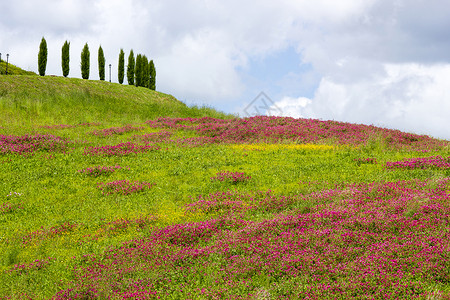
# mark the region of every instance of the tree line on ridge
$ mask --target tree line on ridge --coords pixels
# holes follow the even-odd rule
[[[153,60],[149,60],[145,55],[139,54],[135,56],[133,50],[131,50],[128,57],[128,63],[126,68],[127,84],[148,88],[152,90],[156,90],[156,70]],[[46,71],[48,50],[45,38],[43,37],[41,41],[38,56],[38,67],[39,75],[44,76]],[[81,74],[83,79],[89,79],[90,71],[90,53],[88,44],[86,43],[83,48],[81,54]],[[70,42],[66,41],[62,47],[61,64],[64,78],[68,76],[70,69],[69,67],[70,57],[69,51],[70,47]],[[119,53],[118,68],[118,82],[123,85],[125,74],[125,54],[122,48]],[[98,67],[100,80],[105,81],[105,69],[106,59],[101,45],[98,50]]]

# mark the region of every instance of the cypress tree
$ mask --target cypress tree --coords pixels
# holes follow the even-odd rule
[[[149,69],[149,65],[148,58],[144,55],[142,58],[143,73],[142,80],[143,85],[141,86],[148,88],[149,86],[149,76],[150,78]]]
[[[88,44],[86,43],[82,51],[81,56],[81,70],[82,78],[85,79],[89,79],[90,67],[90,54]]]
[[[153,60],[151,60],[149,64],[150,80],[149,88],[152,90],[156,90],[156,71]]]
[[[38,67],[39,73],[41,76],[45,76],[45,74],[47,63],[47,57],[48,53],[47,48],[47,44],[45,38],[43,37],[40,44],[40,48],[38,56]]]
[[[135,67],[135,60],[133,50],[131,50],[128,58],[127,75],[127,80],[129,85],[134,85],[134,79],[135,73],[134,75]]]
[[[70,46],[70,42],[66,41],[65,42],[62,48],[62,66],[63,76],[66,77],[68,76],[70,68],[69,69],[70,56],[69,52]]]
[[[125,56],[123,49],[121,49],[119,54],[118,71],[118,79],[120,84],[122,84],[124,80],[124,54]]]
[[[98,50],[98,64],[99,74],[100,80],[104,81],[105,79],[105,58],[103,50],[101,46],[100,46]]]
[[[142,86],[142,56],[143,55],[139,54],[136,56],[135,75],[135,85],[138,86]]]

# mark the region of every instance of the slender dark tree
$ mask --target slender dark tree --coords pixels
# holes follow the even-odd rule
[[[118,71],[118,79],[120,84],[122,84],[124,80],[124,54],[125,56],[123,49],[121,49],[119,54]]]
[[[103,50],[101,46],[100,46],[98,50],[98,64],[99,74],[100,80],[104,81],[105,79],[105,58]]]
[[[149,86],[149,77],[150,79],[149,70],[149,65],[148,58],[144,55],[142,58],[143,74],[142,78],[143,84],[142,86],[148,88]]]
[[[81,70],[82,78],[85,79],[89,79],[90,67],[90,54],[88,44],[86,43],[82,51],[81,56]]]
[[[38,67],[39,73],[41,76],[45,76],[46,69],[47,63],[47,57],[48,53],[47,48],[47,44],[45,38],[43,37],[40,44],[40,48],[38,56]]]
[[[156,71],[153,60],[151,60],[149,64],[150,80],[149,88],[152,90],[156,90]]]
[[[66,41],[65,42],[62,48],[62,66],[63,76],[66,77],[68,76],[70,68],[69,69],[70,56],[69,52],[70,48],[70,42]]]
[[[142,86],[142,77],[143,73],[142,62],[142,56],[143,55],[139,54],[136,56],[135,75],[135,85],[138,86]]]
[[[127,80],[129,85],[134,85],[134,79],[135,73],[134,75],[135,69],[135,61],[134,54],[133,50],[131,50],[128,58],[127,75]]]

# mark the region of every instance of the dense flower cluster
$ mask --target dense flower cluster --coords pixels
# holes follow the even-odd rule
[[[130,125],[124,125],[126,126],[108,128],[101,130],[95,130],[90,133],[90,134],[98,136],[102,136],[105,137],[113,135],[119,135],[130,132],[135,131],[139,131],[145,128],[143,127],[137,127]]]
[[[389,162],[386,163],[386,168],[391,169],[397,168],[404,169],[426,169],[430,168],[449,169],[450,167],[450,157],[445,158],[441,156],[434,156],[430,157],[420,158],[415,158],[405,159],[401,161]]]
[[[118,165],[114,166],[96,166],[91,168],[87,168],[82,170],[80,170],[77,172],[83,173],[89,176],[96,177],[103,175],[109,175],[111,174],[118,169],[121,169],[122,167]]]
[[[386,129],[372,126],[353,124],[334,121],[323,121],[315,119],[297,119],[286,117],[277,117],[259,116],[249,118],[227,120],[210,118],[161,118],[145,122],[151,127],[156,128],[180,129],[193,130],[203,136],[214,138],[213,142],[232,143],[271,143],[289,140],[298,143],[317,143],[331,141],[338,144],[355,145],[363,145],[369,141],[382,136],[385,143],[391,147],[422,150],[426,151],[441,148],[449,143],[426,136],[407,133],[396,130]]]
[[[245,176],[245,173],[241,172],[234,172],[224,171],[222,172],[218,172],[215,177],[211,177],[211,180],[214,181],[229,182],[235,184],[239,182],[246,182],[252,178],[249,176]]]
[[[102,182],[98,184],[98,188],[102,190],[103,194],[119,194],[128,195],[132,193],[140,192],[146,189],[152,188],[156,183],[141,182],[137,181],[133,182],[126,180],[111,181],[113,182],[104,183]]]
[[[360,299],[360,295],[370,295],[370,299],[424,299],[431,294],[427,284],[436,283],[448,285],[450,281],[450,250],[448,224],[450,216],[449,178],[432,182],[425,181],[391,182],[347,185],[344,189],[325,190],[278,201],[278,196],[261,193],[254,202],[252,195],[240,195],[236,193],[222,194],[209,203],[203,202],[202,208],[232,201],[250,204],[251,209],[258,209],[262,198],[271,198],[266,203],[275,202],[280,212],[271,219],[257,222],[248,220],[233,213],[234,207],[227,216],[194,223],[178,224],[155,230],[149,237],[128,242],[103,254],[85,256],[85,264],[76,271],[76,278],[69,289],[58,293],[55,299],[82,299],[80,295],[88,290],[98,294],[109,291],[104,297],[112,296],[119,299],[179,296],[185,298],[249,299],[261,291],[261,280],[271,283],[265,291],[278,299],[298,298],[303,299]],[[129,278],[126,284],[119,284],[124,278]],[[142,274],[133,280],[132,274]]]
[[[47,135],[38,134],[34,135],[12,136],[0,135],[0,154],[6,154],[10,153],[15,154],[30,154],[36,151],[46,151],[50,152],[57,151],[64,151],[67,147],[68,141],[60,137],[52,135]]]
[[[42,240],[48,238],[66,233],[66,232],[70,232],[74,230],[74,228],[78,226],[78,224],[67,222],[63,223],[63,224],[51,227],[52,228],[47,228],[41,227],[41,229],[30,233],[22,237],[22,243],[24,244],[28,244],[34,241]]]
[[[116,145],[110,145],[95,147],[87,147],[84,151],[84,155],[88,155],[97,156],[95,155],[104,156],[121,156],[145,152],[153,150],[157,150],[160,148],[155,146],[149,145],[140,145],[129,142],[124,143],[120,143]]]

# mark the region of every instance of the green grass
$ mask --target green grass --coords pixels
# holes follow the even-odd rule
[[[27,71],[20,68],[10,63],[8,63],[8,75],[37,75],[37,74],[31,71]],[[0,62],[0,75],[5,75],[6,73],[6,68],[7,62],[2,59]]]
[[[102,124],[127,123],[141,122],[161,116],[176,117],[202,117],[206,116],[222,118],[232,117],[208,107],[189,107],[172,96],[145,88],[106,82],[71,78],[44,76],[11,76],[0,76],[0,125],[5,124],[12,126],[18,125],[23,126],[62,124],[66,123],[73,124],[91,122],[101,122]]]

